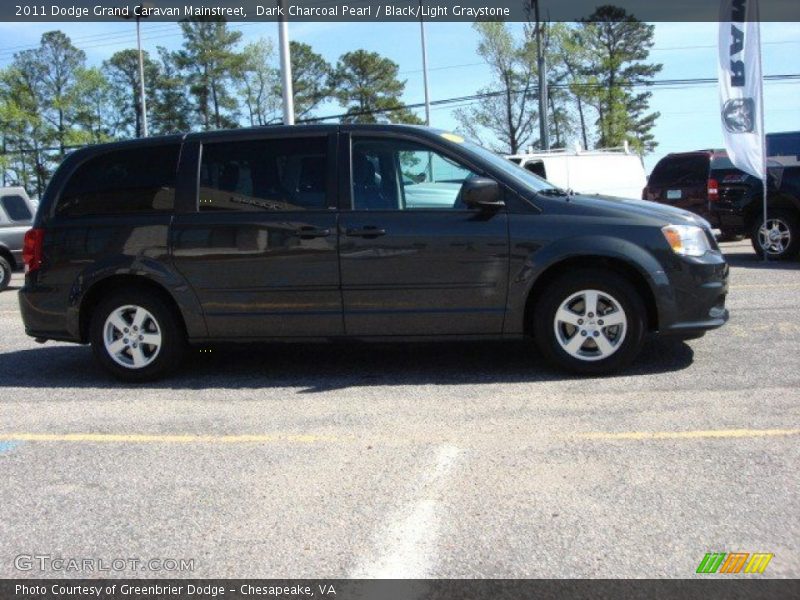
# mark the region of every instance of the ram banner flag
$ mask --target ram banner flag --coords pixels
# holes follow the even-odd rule
[[[762,81],[758,0],[722,0],[719,27],[719,83],[723,132],[725,147],[731,160],[737,168],[763,180],[765,176],[765,158],[763,120]]]

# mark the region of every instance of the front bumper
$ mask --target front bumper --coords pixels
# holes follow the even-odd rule
[[[729,268],[720,252],[709,252],[702,258],[681,258],[668,273],[671,290],[670,307],[662,316],[662,321],[659,325],[659,334],[686,339],[701,337],[706,331],[719,328],[729,320],[729,312],[725,305],[728,288]]]

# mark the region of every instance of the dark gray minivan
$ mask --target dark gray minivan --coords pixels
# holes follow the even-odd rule
[[[19,298],[27,333],[41,341],[50,339],[92,344],[97,360],[115,376],[134,382],[158,377],[177,365],[188,344],[213,341],[366,339],[402,341],[534,337],[541,353],[554,364],[580,373],[601,374],[623,367],[635,358],[648,331],[691,339],[725,323],[728,268],[705,221],[688,212],[648,202],[579,196],[561,190],[488,150],[452,134],[424,127],[375,125],[332,125],[242,129],[148,139],[91,147],[68,156],[50,182],[24,248],[28,274]]]

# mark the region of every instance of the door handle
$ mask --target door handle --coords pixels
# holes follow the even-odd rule
[[[350,237],[377,238],[386,234],[386,230],[375,226],[365,226],[359,229],[351,228],[346,229],[346,235]]]
[[[331,235],[331,230],[327,228],[319,229],[312,226],[304,226],[295,230],[292,235],[301,239],[312,239],[322,237],[327,237]]]

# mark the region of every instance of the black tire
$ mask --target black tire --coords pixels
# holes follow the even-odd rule
[[[768,209],[767,216],[769,222],[775,221],[788,231],[790,238],[788,244],[785,244],[782,251],[777,251],[767,252],[768,258],[774,260],[787,260],[795,257],[800,251],[800,220],[797,213],[793,211],[785,209]],[[758,256],[763,258],[765,253],[759,242],[759,231],[763,223],[760,217],[752,224],[750,237],[753,247]]]
[[[90,325],[90,340],[93,352],[100,365],[115,377],[126,382],[138,382],[151,381],[162,377],[180,365],[185,354],[187,343],[180,317],[172,306],[163,300],[161,296],[146,290],[132,288],[127,290],[121,290],[100,301],[93,312]],[[112,313],[125,306],[141,307],[151,314],[155,327],[149,318],[146,325],[161,334],[161,342],[157,352],[152,350],[156,347],[142,345],[142,351],[146,348],[152,357],[146,366],[138,367],[122,365],[113,357],[107,348],[104,340],[107,320]],[[130,347],[125,352],[133,352]]]
[[[0,291],[7,289],[10,284],[12,275],[12,269],[11,265],[8,260],[4,257],[0,255]]]
[[[597,375],[610,373],[629,365],[638,355],[643,343],[646,331],[647,313],[643,300],[633,285],[625,278],[609,270],[581,269],[560,277],[549,285],[539,298],[532,314],[533,321],[531,329],[539,351],[555,366],[578,374]],[[575,294],[593,289],[599,292],[606,309],[612,307],[607,298],[615,300],[627,321],[624,336],[620,336],[621,329],[602,327],[600,312],[591,321],[587,319],[587,312],[583,315],[589,335],[583,338],[591,343],[585,343],[577,353],[592,354],[594,345],[600,357],[582,358],[574,356],[566,351],[557,337],[556,328],[556,314],[562,304]],[[593,341],[590,326],[607,340],[609,335],[620,340],[612,353],[603,359],[598,345]],[[584,330],[575,326],[574,336],[580,335]]]

